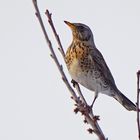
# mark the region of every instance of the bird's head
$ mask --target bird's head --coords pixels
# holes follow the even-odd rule
[[[70,28],[72,30],[73,38],[74,39],[82,41],[93,41],[93,36],[92,32],[88,26],[81,23],[71,23],[67,21],[64,21]]]

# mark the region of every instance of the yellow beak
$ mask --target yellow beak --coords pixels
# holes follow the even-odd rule
[[[73,30],[77,28],[76,27],[74,24],[67,21],[63,21]]]

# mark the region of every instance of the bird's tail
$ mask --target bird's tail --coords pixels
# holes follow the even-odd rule
[[[132,111],[137,111],[136,105],[132,102],[124,95],[119,91],[113,96],[120,104],[122,104],[127,110]]]

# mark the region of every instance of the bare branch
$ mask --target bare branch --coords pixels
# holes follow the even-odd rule
[[[71,87],[70,84],[69,84],[65,74],[61,67],[61,66],[57,58],[52,46],[51,41],[50,41],[44,26],[40,13],[39,8],[38,10],[37,0],[33,0],[34,8],[35,6],[36,14],[38,19],[43,32],[46,40],[46,44],[47,43],[49,48],[51,52],[51,56],[53,56],[53,60],[54,60],[57,66],[57,69],[58,67],[60,74],[61,72],[62,78],[63,80],[69,90],[72,95],[73,99],[76,101],[77,100],[77,96],[74,91]]]
[[[48,21],[50,25],[55,37],[57,42],[58,42],[59,48],[60,51],[64,59],[65,62],[65,54],[63,50],[64,50],[62,46],[62,44],[60,40],[59,35],[58,35],[54,26],[52,18],[52,14],[48,12],[50,11],[48,10],[46,10],[45,14],[47,15]],[[75,86],[74,86],[76,89],[82,101],[83,102],[84,102],[87,107],[87,104],[85,99],[81,91],[78,83],[73,80],[72,81]]]
[[[47,9],[45,13],[48,18],[48,21],[52,29],[55,36],[57,42],[59,46],[59,48],[58,48],[61,53],[64,59],[65,56],[65,53],[63,48],[58,34],[57,33],[52,20],[51,15],[53,14],[49,13],[49,12]]]
[[[137,118],[138,132],[138,136],[139,140],[140,140],[140,124],[139,111],[140,113],[139,104],[139,98],[140,94],[139,96],[140,92],[140,86],[139,88],[140,80],[139,82],[140,76],[140,69],[137,73]]]
[[[35,6],[36,15],[38,19],[44,35],[49,48],[51,53],[51,55],[62,77],[62,79],[66,85],[70,92],[72,96],[72,99],[75,101],[79,111],[83,114],[88,124],[90,124],[92,127],[92,129],[88,129],[93,132],[97,135],[100,140],[106,140],[104,135],[100,127],[99,126],[97,121],[98,121],[97,117],[95,116],[94,115],[92,111],[87,111],[87,106],[88,106],[84,97],[81,92],[80,88],[78,84],[76,84],[76,88],[80,97],[79,99],[78,97],[68,81],[66,76],[63,70],[62,65],[60,65],[60,64],[53,49],[51,41],[50,41],[44,26],[40,13],[37,3],[37,0],[32,0],[33,2],[34,8]],[[58,35],[52,21],[51,16],[51,15],[47,9],[46,13],[49,22],[55,36],[59,46],[59,49],[64,59],[65,55],[65,54],[62,46]],[[80,99],[81,97],[82,101]]]
[[[85,103],[86,107],[88,105],[81,91],[79,84],[76,82],[75,85],[75,87],[83,103]]]

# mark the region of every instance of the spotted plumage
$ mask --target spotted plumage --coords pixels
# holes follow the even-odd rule
[[[71,28],[73,36],[73,40],[66,53],[65,60],[70,74],[73,80],[74,80],[82,85],[88,89],[94,91],[95,93],[95,100],[97,97],[98,93],[102,93],[110,96],[115,98],[118,101],[128,110],[132,110],[136,111],[136,106],[126,97],[120,92],[116,85],[113,77],[102,55],[99,50],[95,46],[92,32],[89,27],[83,24],[79,23],[72,23],[65,21],[66,24]]]

